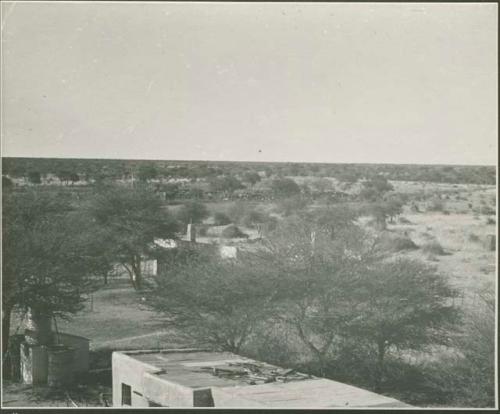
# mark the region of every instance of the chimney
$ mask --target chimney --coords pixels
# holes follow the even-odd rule
[[[190,222],[187,226],[187,240],[194,243],[195,241],[196,243],[196,233],[195,226],[191,223]]]

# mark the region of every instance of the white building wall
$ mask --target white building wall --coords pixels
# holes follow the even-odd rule
[[[150,372],[156,372],[159,370],[155,367],[138,361],[124,354],[115,351],[112,355],[112,368],[113,402],[113,407],[122,407],[122,383],[129,385],[132,389],[131,393],[132,397],[132,404],[138,404],[135,406],[147,406],[147,401],[142,397],[133,392],[135,391],[144,396],[143,381],[144,374]]]

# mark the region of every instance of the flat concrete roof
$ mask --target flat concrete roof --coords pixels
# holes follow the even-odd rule
[[[223,405],[235,408],[242,405],[241,401],[248,401],[253,406],[259,406],[277,408],[302,408],[319,407],[358,408],[367,407],[394,408],[411,407],[395,399],[342,383],[317,377],[302,381],[283,383],[276,382],[267,384],[243,387],[239,386],[217,390],[214,394],[214,399],[228,401]]]
[[[257,383],[266,381],[257,379],[247,373],[244,369],[245,364],[258,366],[261,371],[271,371],[277,369],[277,367],[227,352],[193,351],[186,352],[165,350],[165,351],[122,352],[130,357],[157,368],[162,371],[154,375],[169,380],[189,388],[204,388],[216,386],[223,387],[227,386],[248,385],[253,381]]]
[[[153,375],[165,380],[192,389],[212,389],[215,406],[234,407],[256,406],[282,408],[341,407],[411,407],[392,398],[339,382],[321,378],[282,368],[227,352],[220,352],[193,350],[164,350],[162,351],[123,351],[122,353],[143,363],[158,369]]]

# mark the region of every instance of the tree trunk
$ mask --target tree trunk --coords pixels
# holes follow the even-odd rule
[[[326,364],[324,356],[321,352],[317,352],[316,355],[319,364],[320,372],[320,376],[322,377],[326,376],[325,375]]]
[[[133,259],[132,267],[133,273],[132,278],[133,276],[133,284],[135,289],[137,290],[141,290],[142,286],[142,282],[141,261],[141,257],[136,255]]]
[[[308,340],[300,323],[296,323],[296,327],[300,338],[303,342],[311,351],[315,356],[318,362],[321,376],[324,376],[325,372],[325,355],[328,348],[326,345],[323,352],[316,347],[312,342]]]
[[[385,341],[379,341],[377,345],[378,350],[377,355],[377,364],[375,374],[375,390],[376,392],[380,392],[383,378],[384,370],[384,359],[386,350]]]
[[[3,305],[6,307],[2,310],[2,355],[6,356],[5,355],[8,349],[9,340],[10,334],[11,316],[12,310],[12,306]]]
[[[376,221],[377,222],[377,226],[379,230],[385,230],[387,227],[386,218],[384,217],[378,217]]]
[[[37,345],[51,345],[53,341],[52,322],[52,314],[42,312],[36,309],[30,309],[27,315],[27,330],[26,335],[27,341]]]

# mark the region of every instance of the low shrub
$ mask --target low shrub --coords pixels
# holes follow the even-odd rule
[[[428,232],[424,232],[420,235],[423,237],[429,240],[434,238],[434,236],[433,236]]]
[[[405,250],[413,250],[418,249],[418,246],[414,243],[412,239],[406,235],[394,235],[386,233],[381,236],[380,241],[380,247],[384,250],[393,252],[397,252]]]
[[[428,255],[427,253],[426,259],[431,262],[438,262],[439,260],[436,256],[431,253],[429,253]]]
[[[208,227],[204,225],[200,225],[196,226],[196,231],[197,235],[201,236],[205,236],[207,235],[207,231]]]
[[[285,216],[289,216],[293,214],[303,210],[307,207],[308,203],[307,199],[299,195],[285,198],[278,201],[276,206],[275,211]]]
[[[224,229],[221,234],[222,237],[227,238],[244,238],[248,237],[248,235],[240,230],[237,226],[234,225],[230,225]]]
[[[486,215],[495,215],[496,213],[495,209],[488,206],[484,206],[486,207],[482,207],[480,213]]]
[[[489,225],[494,225],[496,224],[496,220],[490,217],[488,217],[486,221],[486,224]]]
[[[420,211],[419,207],[417,203],[412,203],[410,206],[410,210],[413,212],[418,212],[416,213],[420,212]]]
[[[477,242],[479,241],[479,237],[476,234],[472,233],[470,235],[469,233],[468,240],[472,242]]]
[[[413,224],[412,222],[403,216],[401,216],[398,218],[398,222],[401,224]]]
[[[270,220],[270,215],[265,212],[258,209],[254,209],[249,211],[248,211],[242,219],[241,221],[243,225],[250,228],[254,228],[261,224],[262,224]]]
[[[432,241],[422,246],[422,250],[426,253],[432,254],[435,255],[442,256],[447,254],[443,247],[442,246],[438,241]]]
[[[215,225],[225,225],[231,223],[231,220],[228,215],[222,212],[216,212],[213,216]]]
[[[428,203],[427,208],[428,211],[439,212],[443,212],[445,209],[445,204],[440,199],[436,198],[435,198]]]

